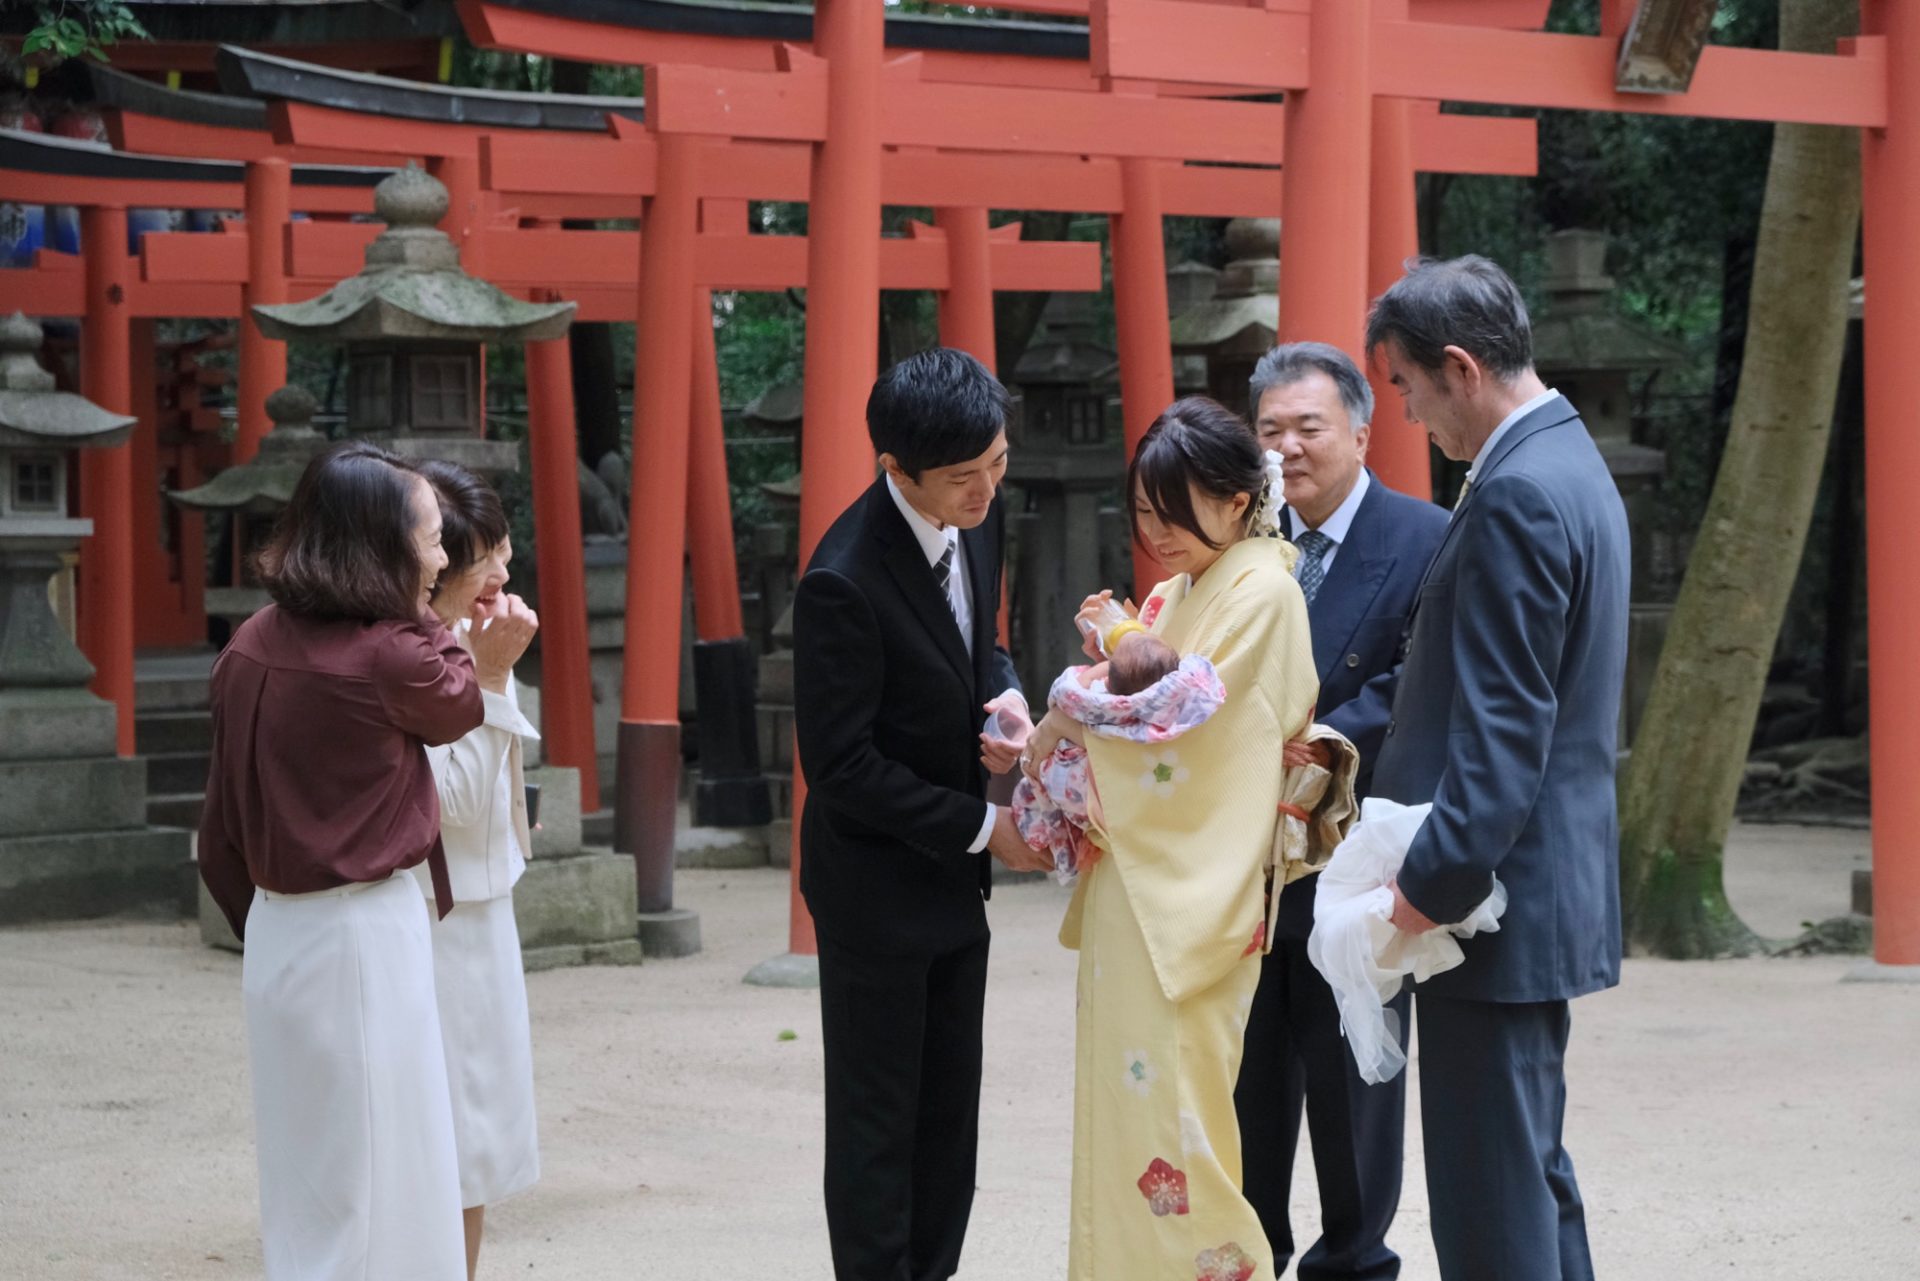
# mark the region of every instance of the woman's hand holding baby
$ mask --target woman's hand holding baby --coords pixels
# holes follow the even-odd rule
[[[1081,741],[1078,725],[1057,710],[1050,710],[1027,738],[1025,749],[1020,755],[1019,762],[1024,773],[1037,786],[1041,786],[1041,771],[1047,758],[1062,740]]]

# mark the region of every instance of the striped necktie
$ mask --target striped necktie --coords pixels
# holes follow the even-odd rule
[[[959,615],[954,602],[952,583],[957,547],[954,541],[949,540],[943,553],[935,566],[936,575],[944,598],[958,625]]]
[[[1297,535],[1294,541],[1302,553],[1294,574],[1306,600],[1310,605],[1325,582],[1324,556],[1334,544],[1330,538],[1317,530],[1308,530]]]

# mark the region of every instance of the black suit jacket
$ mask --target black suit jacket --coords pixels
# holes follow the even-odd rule
[[[1446,532],[1449,513],[1432,503],[1391,490],[1369,471],[1369,486],[1318,594],[1308,608],[1320,693],[1315,719],[1338,730],[1356,745],[1361,755],[1355,790],[1365,797],[1390,719],[1401,640],[1421,582]],[[1277,934],[1304,939],[1312,926],[1311,904],[1317,876],[1295,882],[1283,896]],[[1295,533],[1292,511],[1283,512],[1283,532],[1291,539]]]
[[[1004,515],[998,500],[982,526],[960,533],[973,604],[973,651],[971,659],[936,575],[882,478],[840,516],[817,547],[798,585],[794,604],[795,724],[801,769],[808,789],[801,817],[801,889],[818,928],[843,945],[898,954],[945,952],[978,940],[988,933],[983,903],[990,890],[988,853],[968,853],[985,819],[987,772],[978,760],[984,702],[1019,683],[1008,655],[996,643]]]

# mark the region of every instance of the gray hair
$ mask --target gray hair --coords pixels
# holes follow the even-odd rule
[[[1496,378],[1506,382],[1527,371],[1533,364],[1531,324],[1525,304],[1514,281],[1494,262],[1476,254],[1446,260],[1410,259],[1406,274],[1373,302],[1366,326],[1365,347],[1370,354],[1392,339],[1413,363],[1432,372],[1444,364],[1444,349],[1451,345],[1463,349]]]
[[[1296,342],[1277,346],[1260,358],[1250,378],[1251,417],[1257,430],[1260,404],[1265,394],[1272,389],[1293,384],[1315,372],[1323,373],[1331,379],[1348,414],[1351,428],[1356,431],[1370,424],[1375,402],[1373,391],[1357,364],[1344,352],[1329,344],[1317,342]]]

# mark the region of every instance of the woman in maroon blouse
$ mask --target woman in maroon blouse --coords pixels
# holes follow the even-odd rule
[[[512,661],[477,637],[470,657],[426,606],[446,557],[440,546],[440,513],[430,488],[405,459],[356,441],[325,451],[306,469],[258,570],[274,602],[238,628],[212,675],[213,749],[198,854],[202,878],[246,946],[243,985],[255,1108],[265,1266],[269,1281],[337,1281],[403,1277],[413,1281],[462,1281],[466,1274],[449,1097],[435,1002],[429,917],[408,868],[426,862],[442,915],[450,905],[435,785],[424,747],[453,741],[481,725],[483,682]]]

